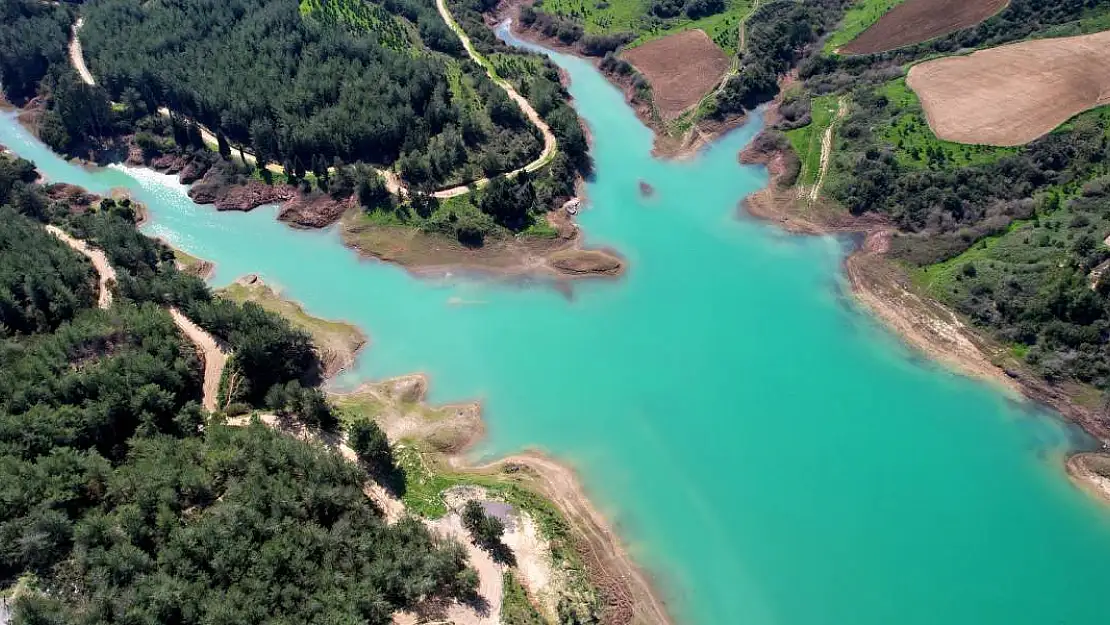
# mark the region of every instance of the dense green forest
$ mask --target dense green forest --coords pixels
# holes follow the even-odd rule
[[[29,0],[2,0],[0,4],[0,80],[7,98],[15,102],[22,102],[34,96],[41,80],[53,66],[65,63],[68,35],[72,18],[65,5]]]
[[[542,57],[507,48],[481,20],[481,0],[452,7],[481,52],[493,60],[498,72],[528,98],[556,135],[559,149],[549,165],[534,174],[513,179],[494,176],[532,160],[540,151],[538,132],[478,64],[465,57],[459,40],[438,15],[431,0],[390,0],[380,3],[345,0],[216,3],[203,0],[169,4],[100,0],[79,5],[86,22],[80,33],[98,85],[82,84],[64,56],[69,24],[78,10],[29,0],[2,0],[12,20],[0,25],[0,65],[23,65],[22,31],[36,29],[32,44],[47,50],[35,72],[4,83],[9,98],[19,103],[38,93],[47,95],[37,119],[40,138],[61,153],[114,158],[129,146],[115,140],[125,136],[148,163],[167,153],[187,156],[188,183],[206,175],[204,188],[214,193],[256,180],[297,185],[306,194],[327,193],[337,201],[353,195],[375,221],[409,225],[476,245],[491,237],[537,228],[550,235],[542,216],[575,194],[575,181],[593,172],[585,134],[555,67]],[[446,203],[432,198],[427,191],[487,176],[496,178],[490,188]],[[413,191],[405,199],[392,197],[366,161],[392,165]],[[284,176],[233,161],[240,145],[285,168]],[[217,133],[218,153],[211,151],[191,117],[199,120]],[[180,113],[167,117],[155,112],[163,104]],[[43,19],[58,23],[56,28],[42,27]]]
[[[469,596],[477,585],[460,546],[436,540],[415,520],[388,526],[362,491],[364,471],[321,447],[283,436],[258,423],[246,428],[226,427],[200,410],[201,367],[194,349],[178,331],[163,304],[174,303],[234,345],[242,371],[257,388],[289,388],[288,379],[311,377],[311,344],[285,322],[258,307],[230,305],[212,296],[201,282],[176,272],[165,248],[135,231],[131,206],[107,200],[88,212],[52,200],[25,174],[29,164],[2,157],[0,165],[0,274],[8,292],[0,313],[0,588],[15,586],[14,623],[179,623],[334,622],[390,623],[392,613],[431,596]],[[44,220],[60,224],[104,248],[120,275],[116,296],[109,310],[94,309],[96,278],[86,259],[43,230]],[[258,402],[254,391],[241,400]]]
[[[97,0],[82,7],[85,24],[81,34],[91,70],[115,101],[141,101],[149,111],[161,104],[198,120],[235,142],[248,143],[262,160],[305,169],[319,161],[397,163],[401,174],[413,185],[444,186],[521,166],[539,154],[541,143],[537,133],[514,103],[465,57],[457,40],[438,16],[430,0],[396,1],[380,18],[400,20],[383,38],[370,21],[348,13],[299,6],[296,0],[193,0],[171,3],[149,3],[138,0]],[[327,0],[323,5],[360,6],[358,2]]]

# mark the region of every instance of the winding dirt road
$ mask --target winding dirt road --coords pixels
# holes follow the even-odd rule
[[[213,413],[217,408],[217,398],[220,379],[226,364],[229,351],[226,346],[195,324],[174,307],[169,307],[169,312],[175,323],[185,336],[196,346],[204,362],[203,407]],[[111,306],[112,298],[110,287],[116,280],[116,273],[103,251],[92,247],[85,241],[72,237],[56,226],[46,225],[47,230],[75,250],[89,258],[99,275],[99,286],[98,307],[105,310]]]
[[[477,52],[468,36],[455,20],[446,5],[446,0],[436,0],[436,6],[442,18],[461,40],[468,55],[486,71],[488,77],[503,90],[519,106],[526,116],[541,132],[544,142],[544,149],[538,158],[522,167],[507,173],[506,176],[514,176],[524,171],[533,172],[547,164],[554,155],[557,148],[557,141],[550,128],[530,103],[513,88],[508,82],[497,75],[491,63]],[[445,198],[463,194],[468,192],[467,186],[460,186],[448,189],[433,193],[435,197]],[[490,181],[487,177],[471,183],[479,187],[483,186]]]
[[[204,363],[203,394],[202,406],[208,411],[214,412],[218,409],[217,399],[220,381],[227,362],[230,351],[228,347],[189,319],[175,307],[170,307],[168,310],[175,323],[182,332],[198,348]]]
[[[104,252],[88,245],[85,241],[72,237],[54,225],[47,225],[46,229],[53,235],[64,242],[72,248],[85,256],[91,261],[99,276],[98,308],[108,309],[112,301],[111,285],[116,282],[116,272],[111,266]]]
[[[539,157],[522,167],[504,174],[511,177],[524,171],[533,172],[548,164],[557,150],[557,141],[550,128],[528,101],[522,96],[506,81],[498,76],[490,63],[475,50],[469,38],[450,13],[443,0],[437,0],[437,8],[441,16],[461,40],[469,56],[484,69],[492,81],[505,91],[510,98],[519,106],[531,123],[540,130],[544,141],[544,148]],[[97,83],[86,65],[78,33],[83,24],[83,18],[79,18],[71,29],[71,38],[68,49],[71,64],[83,82],[91,86]],[[443,199],[459,196],[470,192],[472,188],[480,188],[491,182],[488,177],[432,192],[432,197]],[[387,190],[391,193],[403,197],[408,195],[408,190],[394,171],[374,168],[383,177]],[[191,120],[199,130],[205,144],[214,149],[218,148],[218,138],[209,128],[195,120]],[[255,155],[237,145],[235,149],[247,164],[254,165],[257,161]],[[275,163],[268,163],[266,169],[276,174],[284,175],[284,167]],[[161,107],[157,111],[164,116],[169,117],[173,114],[167,107]]]

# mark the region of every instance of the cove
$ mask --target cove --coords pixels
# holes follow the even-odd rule
[[[173,177],[121,166],[92,171],[62,161],[20,127],[12,113],[0,115],[0,143],[36,163],[47,179],[81,185],[96,193],[124,186],[152,211],[145,231],[217,264],[216,286],[255,272],[317,316],[353,321],[371,337],[371,345],[342,383],[420,371],[431,375],[433,401],[482,399],[490,436],[475,454],[492,456],[536,446],[577,467],[591,494],[653,576],[679,622],[700,625],[1037,625],[1110,623],[1110,605],[1103,599],[1110,574],[1110,514],[1066,480],[1060,460],[1073,447],[1091,444],[1077,431],[1049,415],[918,358],[855,306],[840,273],[848,242],[832,238],[797,238],[735,215],[738,200],[767,182],[762,169],[739,166],[735,154],[759,129],[758,117],[687,162],[661,162],[650,157],[651,137],[614,89],[583,59],[548,53],[569,74],[576,106],[592,129],[597,173],[580,221],[590,244],[613,246],[627,256],[630,271],[620,280],[580,282],[569,299],[541,284],[513,284],[461,275],[417,280],[396,266],[358,260],[333,231],[296,231],[276,222],[274,208],[230,214],[193,204]],[[655,187],[653,198],[640,197],[641,179]]]

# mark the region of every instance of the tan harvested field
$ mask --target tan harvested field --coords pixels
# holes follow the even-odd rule
[[[923,63],[910,68],[906,82],[920,99],[930,126],[939,138],[962,143],[1013,146],[1025,144],[1049,132],[1078,113],[1110,102],[1110,31],[1090,35],[1023,42],[980,51],[967,56],[949,57]]]
[[[621,55],[644,75],[651,84],[655,105],[664,121],[672,120],[697,103],[718,85],[730,65],[729,56],[711,41],[704,31],[696,29],[672,34],[625,51]]]
[[[907,0],[892,9],[853,40],[838,50],[839,54],[854,55],[882,52],[930,40],[977,24],[999,12],[1009,4],[1009,0]]]

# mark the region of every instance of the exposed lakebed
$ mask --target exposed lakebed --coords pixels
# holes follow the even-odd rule
[[[1068,482],[1061,465],[1065,451],[1088,442],[1077,431],[984,385],[920,360],[855,306],[840,275],[847,242],[831,238],[795,238],[764,224],[735,218],[737,201],[766,182],[763,170],[738,165],[736,153],[758,128],[758,119],[686,162],[662,162],[650,157],[652,138],[613,88],[582,59],[553,55],[570,76],[577,106],[591,127],[598,174],[587,190],[591,206],[578,215],[589,244],[620,249],[630,264],[623,279],[576,282],[572,299],[548,287],[459,276],[419,280],[397,266],[363,260],[341,245],[337,231],[297,231],[275,221],[275,208],[229,214],[193,204],[172,176],[119,167],[92,172],[61,161],[20,127],[11,113],[0,116],[0,143],[36,163],[49,180],[73,183],[101,193],[122,186],[149,206],[152,219],[143,229],[216,264],[216,286],[253,272],[319,317],[350,320],[370,336],[370,345],[343,383],[423,370],[432,377],[432,401],[482,399],[490,436],[476,453],[492,456],[535,445],[576,466],[593,495],[655,578],[679,622],[701,625],[877,625],[1101,623],[1110,621],[1110,605],[1102,600],[1110,573],[1110,514]],[[655,190],[649,198],[639,191],[642,180]]]

